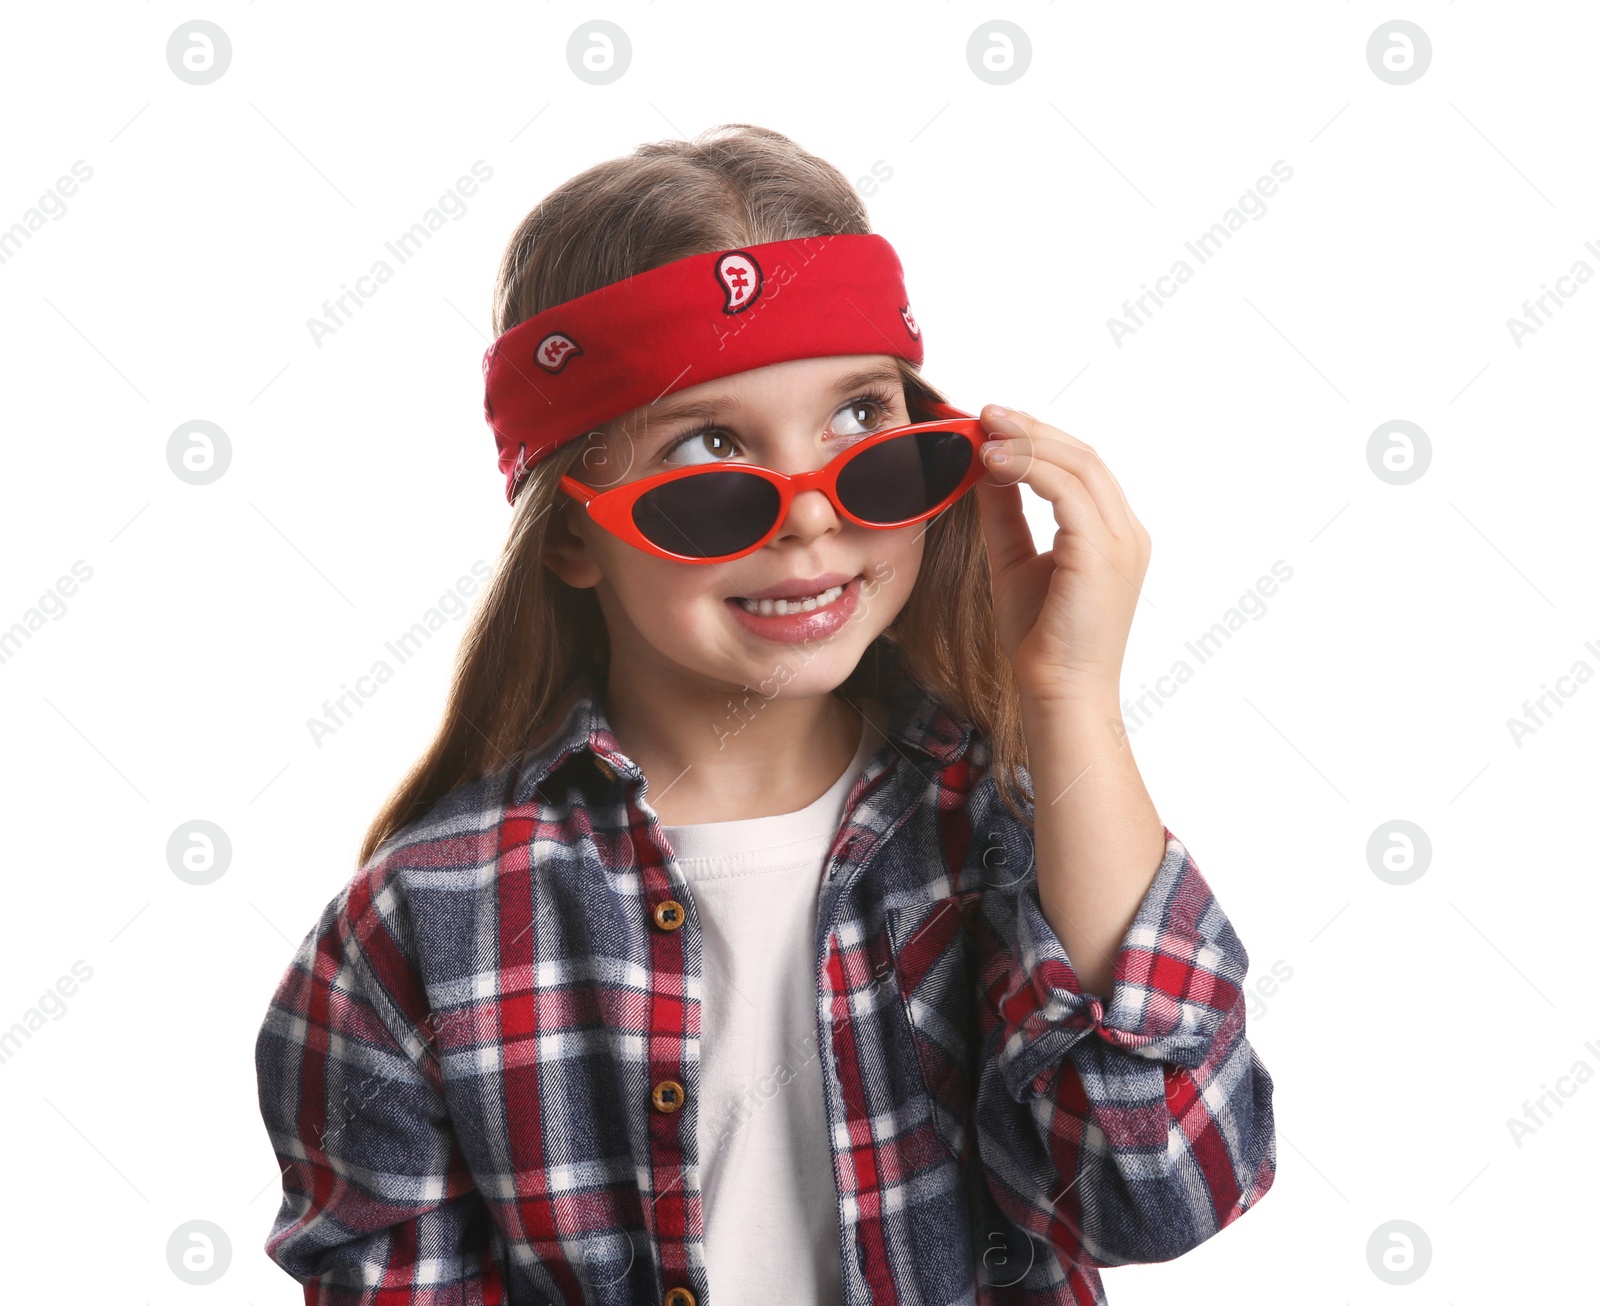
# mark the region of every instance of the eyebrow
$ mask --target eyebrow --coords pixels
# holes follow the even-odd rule
[[[740,409],[743,405],[737,395],[724,393],[678,403],[665,402],[659,408],[649,410],[635,425],[633,433],[642,436],[652,428],[688,419],[706,419]],[[840,397],[875,383],[899,382],[902,378],[898,368],[892,364],[878,364],[843,375],[830,384],[829,390],[834,397]]]

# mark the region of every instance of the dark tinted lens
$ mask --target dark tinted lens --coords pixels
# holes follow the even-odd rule
[[[960,483],[971,465],[972,445],[965,436],[949,431],[931,431],[889,439],[865,450],[842,468],[837,482],[841,503],[860,519],[876,523],[894,523],[914,518],[948,496]]]
[[[678,478],[645,493],[633,504],[633,521],[642,534],[658,547],[685,557],[714,557],[739,552],[758,541],[776,522],[780,499],[777,486],[757,475],[728,469]]]

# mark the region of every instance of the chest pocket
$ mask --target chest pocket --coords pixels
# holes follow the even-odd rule
[[[935,1130],[955,1157],[961,1159],[971,1139],[972,1107],[976,1081],[975,969],[969,946],[970,919],[979,906],[984,890],[976,889],[886,913],[902,1003],[912,1029],[917,1062],[932,1106]]]

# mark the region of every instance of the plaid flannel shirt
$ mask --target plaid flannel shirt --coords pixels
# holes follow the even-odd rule
[[[283,1199],[264,1247],[316,1306],[710,1305],[696,1142],[702,943],[693,900],[646,798],[644,773],[617,746],[589,673],[579,674],[536,741],[497,771],[458,787],[384,844],[323,911],[277,987],[255,1044],[261,1111],[283,1173]],[[823,874],[815,936],[816,1043],[796,1054],[796,1072],[822,1075],[832,1150],[846,1306],[1106,1302],[1098,1267],[1173,1259],[1227,1226],[1266,1194],[1276,1173],[1271,1078],[1245,1037],[1246,951],[1191,857],[1169,830],[1164,858],[1117,954],[1110,997],[1085,993],[1039,902],[1031,833],[999,803],[986,740],[908,678],[888,692],[889,739],[855,781]]]

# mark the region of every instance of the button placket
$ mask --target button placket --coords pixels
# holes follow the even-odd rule
[[[647,1062],[653,1075],[663,1075],[651,1086],[649,1130],[652,1164],[658,1169],[686,1166],[684,1120],[677,1118],[688,1102],[686,1084],[675,1075],[692,1073],[692,1063],[686,1064],[674,1033],[691,1000],[685,992],[674,997],[667,989],[651,983],[652,1009],[648,1024]],[[661,965],[687,974],[688,938],[681,933],[688,920],[686,884],[675,866],[655,813],[643,804],[641,781],[629,775],[624,800],[634,812],[644,812],[648,846],[656,855],[642,855],[638,865],[647,923],[644,943],[652,965]],[[687,1228],[686,1209],[690,1199],[686,1170],[680,1180],[665,1186],[657,1196],[663,1227]],[[687,1235],[680,1232],[669,1249],[663,1238],[662,1254],[668,1279],[683,1276],[688,1258]],[[689,1287],[680,1284],[664,1289],[663,1306],[697,1306],[697,1297]],[[597,756],[597,767],[610,778],[619,779],[616,768]],[[671,1045],[674,1055],[663,1055]]]

